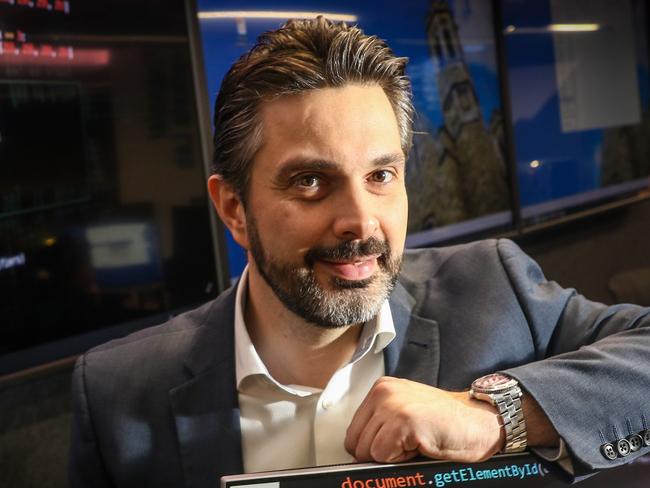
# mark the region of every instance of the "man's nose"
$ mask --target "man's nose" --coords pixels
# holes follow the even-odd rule
[[[379,220],[377,216],[377,206],[370,195],[362,189],[351,187],[343,194],[338,203],[338,212],[335,218],[333,229],[336,237],[342,240],[353,240],[357,239],[364,240],[372,236],[375,236],[379,228]]]

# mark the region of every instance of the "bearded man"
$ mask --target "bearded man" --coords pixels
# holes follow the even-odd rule
[[[618,465],[649,451],[650,310],[632,306],[606,307],[545,279],[539,267],[510,240],[486,241],[446,248],[404,251],[407,222],[405,163],[411,144],[411,92],[403,58],[395,57],[384,42],[355,28],[322,19],[291,21],[266,35],[228,71],[215,104],[214,171],[207,186],[218,215],[248,254],[248,266],[236,285],[208,304],[163,324],[94,349],[80,359],[75,370],[75,411],[71,460],[72,486],[215,486],[225,474],[363,461],[398,462],[420,456],[461,461],[481,461],[499,452],[516,452],[529,447],[578,475]]]

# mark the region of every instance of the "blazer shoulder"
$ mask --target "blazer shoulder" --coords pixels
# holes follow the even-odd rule
[[[109,351],[116,349],[132,347],[132,345],[137,344],[144,348],[160,340],[167,341],[167,336],[177,334],[190,333],[195,329],[203,325],[214,303],[214,300],[204,304],[199,307],[180,314],[159,325],[151,326],[132,333],[126,336],[106,342],[89,350],[87,354],[91,355]]]
[[[182,370],[182,365],[196,344],[232,325],[227,323],[234,307],[234,294],[231,288],[215,299],[197,308],[179,315],[160,325],[149,327],[126,336],[103,344],[88,351],[77,362],[77,368],[84,368],[87,376],[107,379],[127,376],[142,377],[153,375],[159,378],[169,375],[170,380]]]
[[[401,278],[417,283],[425,282],[432,279],[441,272],[452,268],[457,272],[468,272],[474,269],[501,263],[501,255],[504,250],[511,252],[510,250],[519,249],[515,243],[507,239],[487,239],[451,246],[413,249],[405,250],[402,267]]]

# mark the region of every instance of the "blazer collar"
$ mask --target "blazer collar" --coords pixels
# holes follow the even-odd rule
[[[386,347],[384,355],[386,375],[405,378],[433,386],[438,385],[438,378],[440,354],[439,327],[436,321],[416,315],[416,300],[408,292],[402,284],[398,282],[389,300],[397,337]]]
[[[184,363],[185,368],[193,376],[198,376],[216,366],[225,367],[228,362],[228,367],[234,372],[234,331],[233,327],[235,311],[235,304],[236,290],[239,282],[227,290],[214,300],[206,309],[203,316],[199,318],[200,326]]]
[[[185,362],[185,366],[190,377],[188,381],[170,390],[169,395],[175,423],[186,486],[190,487],[205,486],[217,486],[222,475],[244,472],[241,449],[240,417],[235,376],[234,343],[233,329],[235,293],[233,287],[213,302],[204,319]]]

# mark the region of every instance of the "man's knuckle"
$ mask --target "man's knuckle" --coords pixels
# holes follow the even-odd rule
[[[399,408],[394,412],[394,417],[396,422],[404,427],[411,427],[412,423],[412,416],[408,407],[409,406],[403,406]]]
[[[373,387],[373,391],[378,394],[383,395],[390,394],[394,389],[394,383],[388,379],[381,378],[376,381]]]
[[[373,389],[379,389],[386,388],[389,382],[387,381],[383,378],[378,378],[380,379],[376,380],[373,386]]]
[[[380,446],[376,444],[373,444],[370,449],[370,456],[372,460],[379,462],[386,462],[388,461],[388,457],[385,450]]]
[[[410,428],[405,434],[404,437],[403,446],[405,451],[411,451],[417,449],[424,444],[425,438],[419,430]]]

